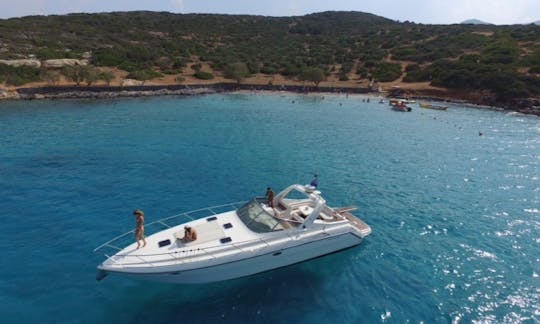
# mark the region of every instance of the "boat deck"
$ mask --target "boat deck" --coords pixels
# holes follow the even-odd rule
[[[340,213],[343,216],[361,232],[363,236],[365,236],[369,235],[372,231],[370,226],[365,223],[361,220],[350,213],[345,211]]]

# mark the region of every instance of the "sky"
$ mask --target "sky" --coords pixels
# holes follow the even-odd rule
[[[399,21],[408,21],[427,24],[448,24],[457,23],[473,18],[495,24],[516,24],[529,23],[540,20],[540,0],[330,0],[189,0],[0,0],[0,19],[33,15],[47,15],[86,12],[86,13],[141,10],[160,11],[166,11],[174,13],[203,13],[244,14],[274,16],[295,16],[324,11],[360,11],[374,14]]]

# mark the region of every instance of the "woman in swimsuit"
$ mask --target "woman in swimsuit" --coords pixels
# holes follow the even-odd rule
[[[146,242],[144,234],[144,213],[140,210],[136,210],[132,213],[136,216],[136,224],[135,237],[137,244],[137,249],[141,248],[140,247],[140,243],[139,241],[143,240],[143,244],[142,247],[146,246]]]

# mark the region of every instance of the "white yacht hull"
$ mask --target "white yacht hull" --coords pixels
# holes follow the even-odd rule
[[[173,283],[188,284],[205,283],[233,279],[251,275],[283,267],[319,257],[336,252],[358,245],[362,242],[362,238],[351,233],[348,233],[305,243],[300,242],[296,245],[286,247],[262,254],[252,256],[215,265],[203,266],[194,269],[186,270],[168,268],[165,272],[141,273],[118,271],[117,273],[136,279]]]
[[[205,283],[238,278],[290,265],[329,254],[352,247],[361,243],[363,238],[371,233],[371,228],[348,211],[356,209],[352,206],[334,209],[327,206],[326,202],[314,188],[309,186],[291,185],[274,197],[272,205],[265,200],[255,199],[232,210],[228,209],[232,204],[217,206],[227,208],[225,212],[218,213],[213,210],[217,207],[206,208],[192,213],[203,211],[206,217],[194,219],[185,214],[191,220],[172,227],[168,222],[176,216],[153,222],[167,228],[145,238],[147,243],[144,247],[138,248],[136,243],[132,243],[122,249],[119,242],[131,233],[125,233],[99,246],[95,251],[107,248],[116,251],[113,256],[106,254],[107,259],[97,267],[101,271],[96,279],[100,280],[108,273],[118,274],[138,279],[175,283]],[[185,236],[189,228],[197,235],[194,239],[187,240]]]

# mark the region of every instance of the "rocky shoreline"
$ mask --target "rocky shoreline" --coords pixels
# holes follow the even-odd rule
[[[144,96],[169,95],[195,95],[243,90],[256,91],[283,91],[301,93],[317,92],[340,93],[369,93],[369,88],[331,87],[312,87],[296,85],[262,85],[223,83],[215,83],[213,84],[185,85],[151,85],[129,86],[58,86],[36,87],[27,87],[19,88],[14,91],[4,91],[4,99],[26,100],[41,99],[91,98],[139,97]]]
[[[244,90],[251,91],[282,91],[298,93],[310,93],[314,92],[325,93],[366,94],[381,95],[366,87],[327,87],[321,86],[317,87],[301,85],[270,85],[223,83],[213,83],[211,84],[203,84],[185,85],[181,84],[167,85],[107,86],[56,86],[34,87],[24,87],[13,90],[4,90],[0,88],[0,99],[17,100],[52,99],[106,99],[124,97],[143,97],[169,95],[196,95]],[[501,110],[513,111],[540,116],[540,102],[536,100],[516,102],[511,105],[497,105],[475,102],[466,99],[452,98],[429,94],[425,94],[420,91],[413,93],[402,92],[398,94],[392,92],[386,95],[393,97],[400,95],[419,100],[427,100],[465,104],[471,107],[486,107]]]

